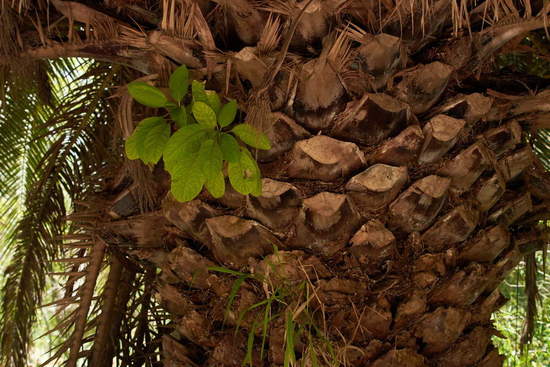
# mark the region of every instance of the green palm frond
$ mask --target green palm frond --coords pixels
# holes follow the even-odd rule
[[[87,216],[86,211],[79,210],[68,216],[74,203],[91,200],[90,194],[101,189],[101,179],[105,178],[103,168],[122,158],[113,120],[111,101],[112,87],[123,83],[127,78],[119,67],[86,60],[69,60],[46,63],[48,76],[32,89],[33,93],[25,92],[40,115],[32,118],[33,130],[21,128],[29,125],[28,107],[15,97],[10,88],[6,88],[8,98],[14,98],[10,108],[3,108],[3,126],[14,125],[3,141],[6,165],[2,197],[11,198],[4,211],[11,214],[11,226],[5,226],[5,235],[11,235],[6,252],[12,257],[12,262],[6,270],[6,279],[2,289],[4,301],[1,317],[8,328],[0,330],[0,339],[6,366],[24,366],[29,350],[31,330],[35,320],[36,308],[42,301],[47,273],[68,274],[62,299],[54,302],[57,323],[48,334],[53,347],[45,364],[52,365],[64,360],[74,366],[81,357],[87,357],[92,365],[102,365],[97,359],[98,350],[106,351],[110,347],[110,359],[121,352],[121,345],[141,345],[152,339],[152,326],[147,323],[158,309],[152,294],[152,282],[147,289],[128,286],[127,292],[113,293],[109,283],[118,271],[123,278],[131,276],[128,269],[115,266],[117,260],[108,254],[95,256],[96,245],[85,249],[65,247],[82,243],[103,242],[96,231],[91,228],[91,223],[74,220],[81,215]],[[128,300],[140,314],[112,313],[113,302],[126,306]],[[124,328],[130,328],[117,346],[110,345],[114,337]],[[73,236],[89,236],[83,241],[61,240],[63,232]],[[66,259],[67,268],[55,262],[57,258]],[[113,317],[117,318],[121,328],[112,328]],[[25,158],[25,164],[7,164]],[[29,157],[35,144],[41,148]],[[101,215],[96,213],[95,220],[99,224]],[[97,258],[94,264],[87,260]],[[20,195],[12,194],[19,189]],[[160,323],[166,318],[157,318]]]
[[[41,303],[47,273],[52,270],[52,260],[61,253],[60,236],[67,228],[65,215],[69,210],[68,203],[81,198],[89,189],[93,189],[92,173],[100,169],[107,154],[105,142],[98,138],[112,121],[109,103],[110,88],[118,82],[114,79],[119,69],[87,60],[67,60],[44,63],[45,79],[40,86],[6,80],[4,87],[6,94],[0,114],[0,129],[7,132],[0,137],[2,176],[2,207],[4,249],[5,255],[11,256],[11,261],[5,270],[1,292],[3,300],[0,311],[0,351],[2,364],[6,366],[23,366],[27,358],[32,326],[36,316],[36,306]],[[51,91],[48,105],[44,99],[44,85]]]
[[[532,141],[533,150],[539,159],[542,163],[546,170],[550,171],[550,129],[539,129],[533,134]]]
[[[36,88],[7,82],[3,85],[8,92],[2,102],[2,109],[0,115],[0,128],[8,132],[0,137],[0,146],[3,152],[0,163],[3,167],[1,192],[3,201],[2,205],[4,254],[11,255],[11,262],[4,272],[5,276],[2,291],[2,306],[0,317],[3,327],[0,339],[0,347],[2,351],[10,350],[10,361],[5,361],[6,365],[18,366],[23,365],[29,342],[29,335],[35,314],[34,306],[40,301],[40,295],[45,283],[45,277],[42,273],[49,267],[48,260],[56,252],[56,247],[44,240],[52,234],[60,231],[60,220],[65,214],[61,192],[59,186],[52,182],[48,188],[47,209],[40,212],[25,209],[26,203],[33,203],[28,196],[34,183],[38,180],[37,174],[39,162],[50,147],[53,141],[51,137],[34,141],[33,136],[42,132],[41,124],[51,116],[52,110],[39,100]],[[48,224],[38,228],[34,225],[38,216],[46,220]],[[33,197],[40,197],[40,192],[34,192]]]

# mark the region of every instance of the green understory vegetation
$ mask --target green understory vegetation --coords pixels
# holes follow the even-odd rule
[[[532,342],[522,348],[520,342],[526,316],[528,299],[526,294],[525,277],[526,269],[525,262],[521,263],[508,277],[501,287],[502,292],[509,300],[500,310],[493,315],[496,328],[505,338],[494,337],[495,342],[501,354],[506,355],[505,367],[543,367],[550,366],[550,275],[543,265],[546,263],[543,258],[544,254],[539,252],[536,256],[539,265],[537,271],[537,285],[539,294],[538,315],[536,319]],[[546,253],[546,262],[549,257]]]

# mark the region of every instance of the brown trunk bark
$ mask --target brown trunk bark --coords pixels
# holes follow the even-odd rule
[[[517,148],[522,129],[516,120],[497,128],[489,122],[478,137],[465,137],[465,130],[480,130],[464,113],[458,118],[439,114],[424,123],[423,130],[413,126],[404,129],[371,154],[364,155],[359,145],[323,136],[298,141],[277,164],[284,174],[277,174],[277,180],[264,178],[264,194],[258,198],[250,197],[228,210],[234,215],[226,215],[202,201],[183,204],[166,202],[166,219],[192,241],[165,254],[159,297],[173,316],[181,345],[169,338],[173,352],[165,350],[168,366],[199,365],[236,366],[250,353],[254,365],[282,366],[289,341],[288,316],[302,329],[292,348],[297,357],[307,366],[314,358],[356,366],[500,366],[504,360],[489,343],[494,332],[489,316],[504,303],[496,287],[518,262],[521,256],[510,228],[525,228],[517,221],[526,217],[541,195],[527,192],[533,158],[528,147]],[[207,269],[216,264],[247,274],[244,279]],[[265,354],[262,360],[262,323],[267,312]],[[207,362],[194,359],[193,345],[199,346]],[[253,335],[256,341],[248,351],[245,340]],[[192,288],[207,292],[201,297],[193,296]],[[280,180],[286,176],[295,179],[292,184]],[[254,220],[238,218],[237,213],[243,213]],[[187,291],[177,287],[180,282],[189,287]],[[254,304],[269,302],[270,309]],[[511,199],[501,202],[502,195]]]
[[[548,176],[536,168],[530,146],[524,143],[534,120],[538,125],[548,108],[543,102],[548,92],[512,98],[469,87],[466,78],[481,67],[481,62],[510,36],[542,26],[539,18],[501,32],[499,27],[470,38],[452,39],[450,0],[436,1],[432,12],[420,1],[392,9],[382,0],[376,9],[361,1],[310,1],[294,2],[212,1],[165,1],[159,29],[139,31],[76,2],[53,2],[62,14],[99,32],[111,21],[117,39],[116,48],[99,37],[74,46],[23,49],[21,55],[40,57],[80,54],[129,64],[138,70],[157,71],[161,81],[173,61],[194,67],[194,76],[208,78],[209,87],[236,97],[253,124],[261,125],[273,144],[271,150],[256,153],[264,176],[262,196],[245,198],[231,189],[218,201],[203,193],[190,203],[176,203],[167,191],[168,183],[160,165],[155,170],[157,205],[148,213],[138,215],[140,186],[133,185],[108,208],[113,219],[106,230],[136,243],[127,253],[159,267],[156,297],[169,314],[172,333],[161,337],[164,366],[239,366],[245,361],[253,366],[281,366],[291,361],[303,366],[501,367],[503,360],[490,342],[495,332],[489,316],[504,303],[497,286],[520,260],[519,235],[534,229],[530,214],[548,205]],[[359,25],[332,33],[352,18]],[[381,30],[375,36],[359,28]],[[120,14],[132,14],[120,4]],[[122,192],[127,182],[112,190]],[[479,29],[483,20],[475,18]],[[432,43],[439,38],[443,46]]]
[[[236,366],[249,355],[253,365],[283,365],[289,341],[288,317],[302,329],[292,345],[295,354],[306,365],[324,358],[327,365],[380,366],[500,366],[504,360],[489,343],[494,332],[489,316],[504,303],[497,286],[521,258],[512,229],[526,227],[518,223],[542,197],[535,191],[529,195],[533,158],[528,146],[519,147],[522,128],[516,120],[501,126],[477,121],[486,115],[468,116],[467,107],[449,116],[440,114],[420,124],[424,128],[402,126],[385,143],[370,153],[359,145],[321,135],[297,141],[277,163],[277,180],[265,178],[262,197],[220,201],[241,203],[215,209],[207,197],[186,204],[165,201],[166,226],[181,228],[180,236],[191,240],[162,255],[159,299],[172,314],[180,344],[172,338],[166,340],[174,351],[164,350],[168,366]],[[243,273],[241,277],[207,269],[217,265]],[[197,360],[193,345],[199,346],[206,362]],[[266,323],[265,351],[262,356],[263,319]],[[254,337],[255,343],[247,348],[245,339]],[[205,293],[199,297],[193,295],[193,288]],[[238,218],[239,212],[254,220]],[[511,199],[501,202],[502,195]],[[289,177],[292,183],[280,181]]]

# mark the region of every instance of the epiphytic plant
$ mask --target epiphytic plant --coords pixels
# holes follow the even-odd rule
[[[257,196],[261,194],[261,176],[257,162],[244,144],[254,148],[268,150],[271,146],[268,137],[247,123],[234,124],[239,107],[234,99],[223,104],[218,94],[211,90],[205,90],[204,83],[194,80],[190,81],[188,70],[185,65],[174,70],[169,80],[169,97],[160,89],[140,81],[134,81],[128,85],[129,94],[138,102],[149,107],[166,109],[177,130],[172,134],[171,124],[164,116],[156,116],[145,118],[138,124],[133,133],[126,141],[125,146],[126,153],[129,159],[140,159],[147,164],[155,164],[162,158],[166,169],[172,177],[171,191],[176,199],[184,202],[194,199],[205,186],[209,193],[217,199],[225,194],[225,171],[234,189],[244,195],[252,194]],[[191,85],[191,97],[186,99],[190,83]],[[183,103],[189,99],[188,105]]]

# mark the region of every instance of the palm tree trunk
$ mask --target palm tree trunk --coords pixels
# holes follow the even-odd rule
[[[280,366],[290,363],[309,366],[498,366],[504,361],[490,342],[495,332],[489,317],[505,302],[497,286],[519,261],[524,247],[523,236],[534,229],[528,219],[542,208],[545,197],[528,187],[537,170],[531,150],[526,143],[529,126],[547,92],[508,100],[479,89],[459,85],[481,61],[510,35],[522,34],[523,26],[500,33],[496,29],[493,40],[479,50],[462,40],[430,51],[441,56],[422,64],[404,57],[404,47],[421,47],[430,41],[411,30],[409,43],[390,34],[342,33],[326,37],[319,55],[304,59],[294,70],[279,69],[287,51],[313,41],[329,31],[316,23],[331,17],[321,11],[314,20],[305,9],[288,7],[296,17],[281,34],[282,50],[269,56],[255,48],[246,48],[226,59],[234,66],[211,84],[229,80],[229,93],[239,95],[232,83],[250,83],[253,89],[240,91],[253,96],[246,105],[248,122],[262,128],[274,143],[271,151],[258,153],[264,176],[262,197],[246,197],[231,191],[218,201],[205,194],[190,203],[177,203],[168,195],[160,209],[136,220],[154,220],[166,250],[151,249],[135,251],[141,259],[152,261],[162,270],[158,278],[158,298],[171,315],[174,332],[163,339],[164,366],[239,366],[244,362],[254,366]],[[238,5],[220,2],[244,42],[263,42],[247,33],[234,9]],[[143,241],[153,224],[140,226],[131,236]],[[432,20],[431,32],[439,32],[446,19]]]
[[[106,229],[116,238],[131,238],[136,246],[127,253],[159,267],[157,298],[170,315],[171,334],[162,336],[163,366],[239,366],[244,362],[252,366],[405,366],[478,367],[502,366],[503,360],[490,341],[495,332],[490,317],[505,301],[497,287],[525,254],[539,245],[534,218],[548,212],[548,179],[533,154],[528,140],[533,128],[549,121],[548,90],[531,95],[508,96],[477,85],[474,76],[488,69],[487,59],[509,40],[544,25],[542,8],[525,20],[517,18],[515,24],[488,28],[470,1],[461,2],[471,22],[472,37],[452,32],[461,26],[456,0],[412,1],[403,6],[387,2],[335,1],[183,1],[105,2],[97,11],[77,2],[53,1],[59,13],[95,32],[75,32],[82,40],[73,43],[51,39],[48,45],[21,45],[19,56],[41,58],[79,55],[119,63],[164,78],[166,70],[181,62],[195,68],[196,77],[206,77],[210,87],[239,100],[248,122],[264,130],[273,144],[272,150],[256,153],[264,177],[261,197],[244,196],[232,191],[217,201],[204,192],[193,202],[177,203],[168,192],[169,184],[161,165],[154,169],[154,199],[143,212],[144,183],[136,179],[128,189],[127,180],[109,189],[111,194],[124,190],[107,210],[113,219]],[[130,115],[119,119],[123,130],[132,124]],[[159,24],[149,23],[158,7]],[[121,111],[128,111],[128,99],[122,98]],[[129,19],[142,23],[139,29]]]
[[[504,112],[496,99],[472,93],[439,109],[443,112],[420,124],[406,124],[405,113],[387,138],[381,133],[376,148],[367,153],[354,143],[321,135],[297,141],[285,156],[276,160],[273,178],[264,178],[262,197],[243,197],[231,192],[219,203],[206,196],[189,203],[177,203],[167,198],[157,216],[166,218],[165,227],[177,227],[185,241],[160,255],[156,250],[140,251],[141,258],[153,260],[162,270],[159,280],[159,300],[173,316],[175,332],[165,353],[165,366],[188,366],[196,352],[205,359],[194,360],[195,365],[238,366],[250,353],[254,365],[282,366],[290,348],[303,365],[318,365],[383,366],[502,366],[503,357],[491,346],[491,337],[497,334],[489,318],[505,301],[497,287],[534,240],[523,240],[533,228],[528,219],[541,208],[542,193],[529,190],[528,184],[536,170],[530,148],[523,144],[525,132],[515,118],[504,124],[491,118]],[[354,141],[377,138],[361,130],[351,133],[360,123],[370,127],[388,121],[368,118],[388,112],[374,95],[363,104],[365,120],[350,120],[347,136]],[[289,338],[289,319],[294,325],[295,338]],[[515,101],[525,105],[536,96]],[[255,344],[247,346],[246,340],[254,336]]]

